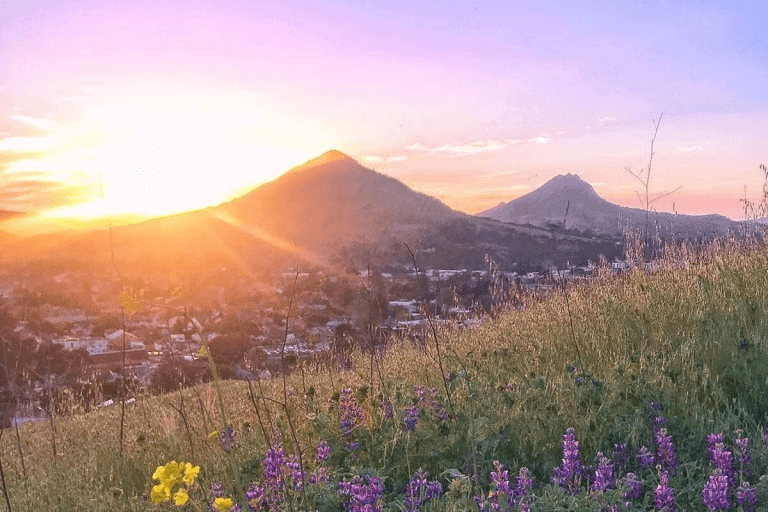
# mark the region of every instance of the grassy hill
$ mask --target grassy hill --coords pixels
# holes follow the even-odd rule
[[[252,383],[225,381],[220,386],[206,385],[163,396],[141,398],[126,407],[124,421],[119,407],[53,418],[53,422],[20,426],[18,433],[6,429],[0,438],[0,458],[12,510],[149,510],[154,470],[172,460],[200,465],[197,483],[188,490],[192,500],[206,510],[211,483],[221,483],[225,494],[243,505],[260,491],[248,484],[274,484],[262,490],[276,510],[354,510],[354,495],[373,499],[373,510],[410,510],[406,488],[419,468],[441,483],[443,494],[418,510],[478,510],[478,501],[499,499],[504,511],[504,471],[492,475],[495,460],[507,467],[510,489],[516,488],[518,469],[527,467],[534,480],[532,510],[599,510],[629,501],[635,510],[653,510],[661,475],[666,471],[680,510],[706,510],[701,492],[716,470],[708,452],[708,434],[723,433],[724,443],[711,449],[731,452],[728,498],[735,511],[740,482],[755,490],[762,511],[766,506],[768,455],[762,431],[768,423],[768,246],[729,240],[698,249],[683,245],[668,248],[666,258],[655,263],[653,272],[638,269],[616,276],[603,268],[591,282],[558,291],[545,300],[529,298],[523,310],[502,311],[476,329],[444,329],[430,333],[421,343],[404,340],[391,344],[383,354],[351,352],[349,369],[341,371],[337,365],[308,365],[286,378]],[[595,466],[561,485],[552,485],[553,469],[563,464],[563,435],[573,427],[582,464]],[[607,471],[607,461],[596,461],[599,452],[611,461],[617,491],[596,490],[595,471]],[[227,452],[214,432],[227,422],[237,431],[235,448]],[[638,497],[624,498],[622,479],[631,471],[643,485]],[[735,440],[749,438],[750,467],[741,464]],[[644,445],[657,457],[647,468],[636,455]],[[326,440],[331,452],[325,462],[316,458],[316,446]],[[667,435],[674,445],[675,465],[663,447]],[[303,481],[294,471],[299,464],[304,470]],[[177,508],[171,502],[155,506],[161,509]],[[120,452],[121,425],[125,444]]]

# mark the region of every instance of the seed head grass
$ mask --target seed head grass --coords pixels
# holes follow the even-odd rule
[[[265,455],[281,435],[288,470],[307,479],[292,476],[284,496],[297,505],[327,510],[352,509],[357,500],[370,500],[378,510],[400,510],[414,508],[414,475],[429,475],[440,483],[446,495],[423,500],[429,510],[467,510],[498,499],[502,464],[507,475],[523,475],[534,482],[525,503],[539,496],[540,510],[561,510],[570,505],[599,510],[602,505],[583,495],[599,491],[618,500],[638,493],[637,509],[651,510],[656,499],[669,500],[673,486],[676,506],[683,510],[705,510],[705,503],[725,503],[724,481],[709,461],[707,435],[723,432],[727,449],[736,454],[735,440],[748,438],[751,476],[741,470],[744,458],[728,483],[733,503],[750,502],[761,497],[760,477],[768,472],[768,455],[762,433],[768,422],[768,393],[764,393],[768,366],[768,251],[765,244],[732,239],[699,246],[680,244],[667,246],[664,257],[649,266],[636,261],[630,270],[615,276],[603,269],[596,278],[555,290],[545,299],[528,298],[524,306],[501,312],[474,330],[441,324],[436,333],[391,340],[372,368],[370,353],[352,351],[350,370],[308,365],[285,380],[275,379],[253,383],[220,381],[223,410],[210,383],[160,396],[142,396],[126,407],[124,455],[119,457],[120,408],[107,408],[55,418],[57,455],[53,456],[49,423],[20,425],[20,446],[10,431],[0,438],[0,452],[10,500],[15,510],[147,510],[151,504],[154,471],[172,461],[186,461],[200,468],[195,486],[183,487],[193,501],[211,499],[203,490],[215,483],[237,500],[231,467],[252,494],[264,486]],[[554,469],[563,464],[563,435],[572,430],[578,438],[579,454],[589,476],[565,489],[551,484]],[[635,455],[642,446],[657,456],[660,440],[674,446],[675,463],[655,461],[661,469],[641,467]],[[616,444],[626,444],[627,459],[620,475],[614,452]],[[220,433],[228,427],[237,434],[222,445]],[[306,466],[297,471],[297,445]],[[438,363],[435,341],[440,345],[443,372]],[[318,445],[323,447],[324,460],[316,459]],[[20,450],[24,457],[27,479],[23,478]],[[602,470],[600,483],[588,481]],[[157,506],[174,508],[173,501]]]

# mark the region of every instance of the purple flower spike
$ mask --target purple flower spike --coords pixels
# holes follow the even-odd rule
[[[648,469],[652,468],[655,462],[655,456],[646,446],[642,446],[637,455],[638,462],[643,469]]]
[[[322,440],[319,444],[317,449],[316,460],[318,462],[325,462],[330,454],[330,448],[328,443],[326,440]]]
[[[723,510],[729,510],[731,503],[729,488],[728,477],[724,474],[720,468],[715,468],[711,474],[702,492],[702,496],[704,504],[710,511]]]
[[[568,494],[575,495],[578,491],[580,486],[583,469],[579,453],[580,449],[580,445],[575,436],[575,430],[570,426],[563,437],[563,457],[561,466],[554,469],[552,480],[552,484],[564,488]]]
[[[655,503],[656,509],[665,512],[677,512],[678,510],[675,502],[674,489],[668,485],[669,477],[668,471],[662,469],[661,465],[657,465],[657,469],[659,473],[659,477],[660,483],[655,490]]]
[[[366,477],[355,476],[349,481],[344,481],[340,482],[337,494],[341,499],[345,511],[350,512],[381,512],[384,504],[384,489],[379,477],[364,476]]]
[[[642,492],[643,482],[633,473],[631,472],[626,474],[624,478],[622,479],[622,483],[626,486],[627,490],[623,495],[623,500],[632,500],[634,501],[639,499]]]
[[[609,459],[604,456],[602,452],[597,452],[596,461],[598,468],[595,473],[595,478],[592,484],[592,490],[599,492],[603,492],[614,488],[614,480],[613,465]]]
[[[442,486],[438,480],[428,480],[429,475],[428,472],[419,469],[412,477],[406,487],[405,493],[406,497],[404,502],[406,512],[417,512],[424,503],[438,497],[442,494]]]
[[[740,429],[736,431],[735,450],[737,462],[743,475],[751,475],[751,465],[752,461],[750,453],[749,439],[742,436],[744,432]]]
[[[743,508],[745,512],[754,512],[757,500],[755,487],[750,486],[749,482],[743,482],[736,490],[736,498],[737,504]]]
[[[415,405],[411,405],[404,410],[404,418],[405,432],[410,432],[415,430],[418,420],[420,416],[420,412],[419,407]]]
[[[365,422],[365,414],[363,408],[357,405],[353,394],[351,388],[344,388],[340,394],[339,411],[341,422],[342,434],[346,437],[350,437],[355,429]]]
[[[666,470],[673,471],[677,469],[677,464],[674,445],[672,441],[672,437],[667,432],[666,428],[660,428],[656,434],[656,440],[658,447],[657,453],[658,457],[658,462],[662,464]]]

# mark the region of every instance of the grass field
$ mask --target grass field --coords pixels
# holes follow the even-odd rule
[[[729,240],[696,249],[684,244],[674,246],[647,272],[642,265],[616,277],[606,270],[584,285],[571,285],[543,300],[530,299],[523,310],[503,311],[475,330],[442,329],[423,346],[395,340],[380,357],[356,351],[351,370],[309,366],[287,378],[251,383],[230,381],[209,384],[162,396],[146,397],[126,406],[123,423],[125,444],[120,452],[121,409],[116,407],[2,431],[0,454],[8,501],[12,510],[141,510],[178,508],[172,501],[179,489],[189,490],[188,510],[234,510],[237,502],[242,510],[492,510],[627,510],[655,510],[673,492],[678,510],[768,510],[768,451],[763,431],[768,423],[768,247],[760,243]],[[194,482],[169,481],[170,501],[152,504],[155,469],[173,460],[200,467]],[[236,431],[235,441],[211,433],[223,430],[226,422]],[[643,446],[655,457],[651,463],[636,456]],[[316,454],[321,441],[330,448],[326,460]],[[632,496],[630,481],[643,483],[639,492]]]

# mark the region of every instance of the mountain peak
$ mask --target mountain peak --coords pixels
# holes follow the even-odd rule
[[[290,170],[287,174],[328,165],[342,163],[346,164],[351,163],[356,163],[352,158],[338,150],[329,150],[321,155],[302,164]]]

